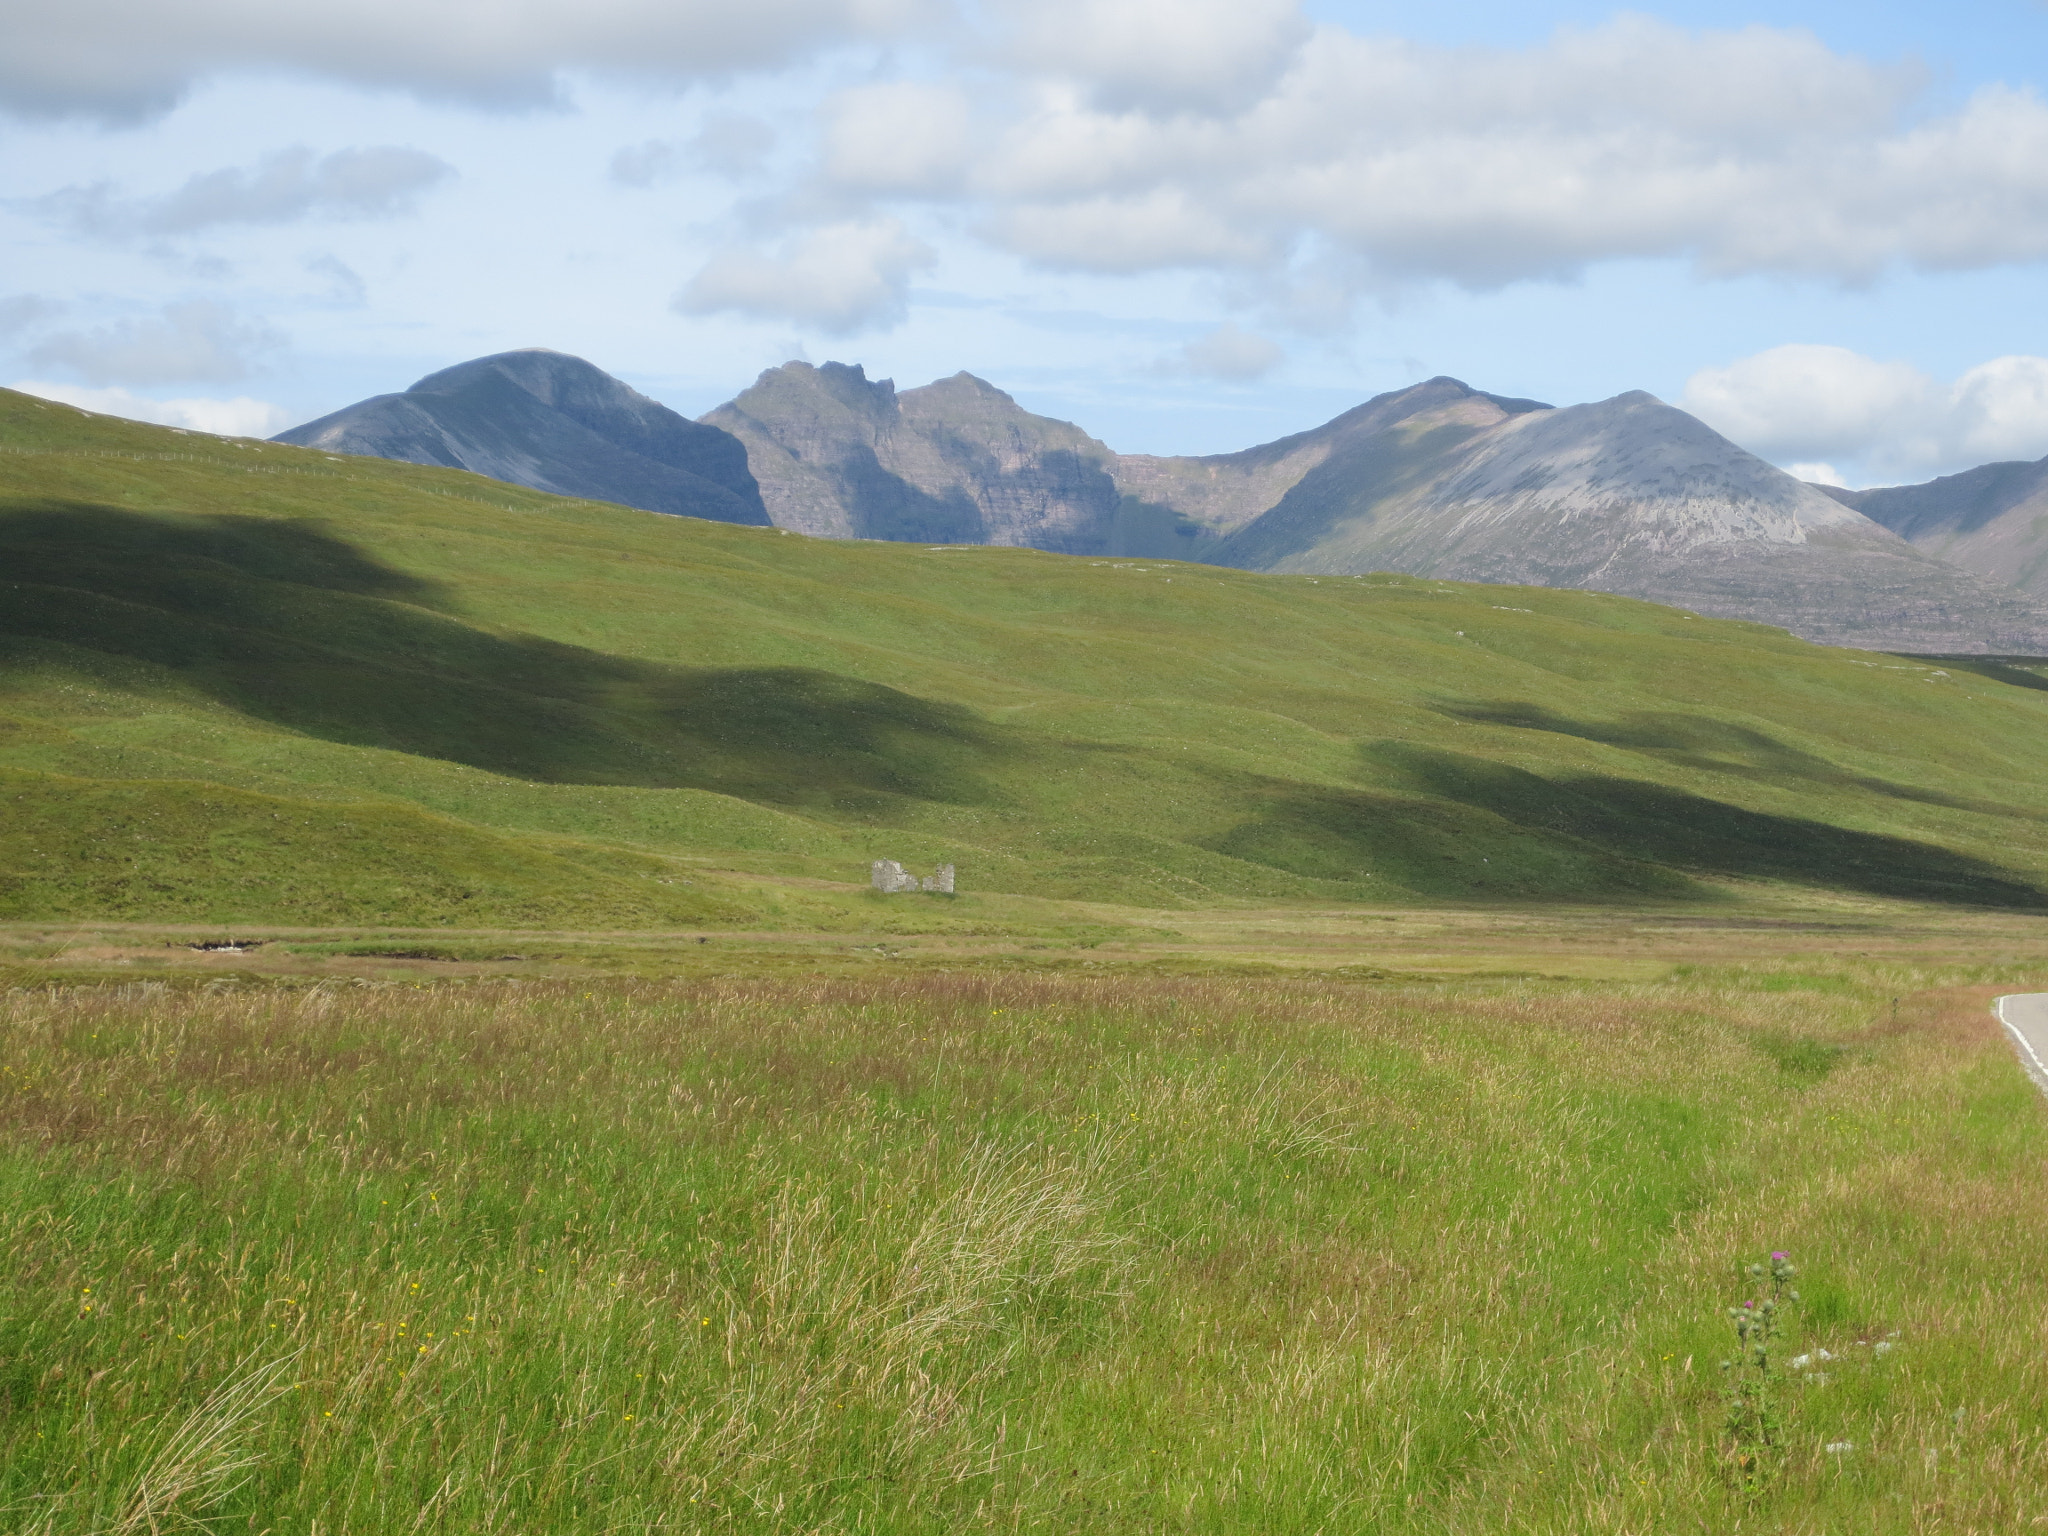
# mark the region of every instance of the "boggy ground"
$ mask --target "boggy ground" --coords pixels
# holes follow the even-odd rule
[[[530,981],[485,974],[482,961],[317,957],[273,975],[189,969],[88,981],[83,958],[0,996],[0,1500],[10,1530],[434,1531],[1107,1532],[2015,1531],[2048,1522],[2048,1112],[1985,1010],[1996,992],[2048,987],[2036,932],[2018,921],[1836,913],[1706,933],[1634,916],[1487,918],[1457,913],[1284,972],[1229,974],[1227,947],[1083,948],[888,961],[783,936],[686,974],[697,944],[599,940]],[[1760,1490],[1734,1487],[1718,1363],[1733,1351],[1724,1309],[1754,1293],[1738,1266],[1775,1248],[1794,1255],[1804,1299],[1780,1357],[1830,1350],[1824,1374],[1786,1372]],[[1574,942],[1591,949],[1574,980],[1476,974],[1518,954],[1567,974]]]

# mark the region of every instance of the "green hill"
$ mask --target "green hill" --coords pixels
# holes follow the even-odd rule
[[[2048,907],[2048,789],[2038,768],[2048,686],[2028,672],[1822,649],[1770,630],[1583,592],[1450,585],[1416,578],[1273,576],[1162,562],[821,540],[552,497],[468,474],[144,426],[0,391],[0,917],[611,925],[843,921],[881,900],[845,891],[875,857],[958,864],[962,890],[1125,902],[1716,901],[1750,881],[1970,905]]]

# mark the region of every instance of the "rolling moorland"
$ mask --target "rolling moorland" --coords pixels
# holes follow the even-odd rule
[[[0,758],[9,793],[0,912],[22,918],[624,926],[863,925],[874,913],[859,891],[870,858],[958,864],[963,893],[1162,906],[1285,901],[1718,903],[1772,888],[2030,911],[2048,906],[2048,790],[2034,770],[2048,689],[2024,666],[1859,654],[1610,596],[1376,578],[1282,577],[1171,563],[1063,558],[1032,550],[853,543],[568,501],[458,473],[100,419],[12,394],[0,397],[7,650]],[[974,922],[972,894],[946,910]]]
[[[0,1528],[50,1536],[169,1531],[958,1533],[2014,1532],[2047,1522],[2048,1115],[1985,1007],[1997,992],[2048,989],[2048,793],[2037,767],[2048,689],[2036,663],[1861,653],[1598,593],[1250,572],[1162,561],[821,539],[559,498],[454,471],[150,428],[0,392]],[[1742,1266],[1778,1248],[1800,1265],[1761,1420],[1729,1406],[1730,1308],[1766,1291]],[[864,887],[870,858],[958,865],[962,895],[882,897]]]

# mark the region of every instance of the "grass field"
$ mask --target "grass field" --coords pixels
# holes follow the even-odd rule
[[[0,392],[0,1530],[46,1536],[210,1530],[360,1536],[400,1532],[1141,1533],[2014,1532],[2048,1524],[2048,1111],[1985,1010],[1996,992],[2047,988],[2048,787],[2038,769],[2048,684],[2030,665],[1862,655],[1600,595],[813,540],[553,498],[460,474],[127,424]],[[1759,1297],[1742,1266],[1781,1249],[1799,1266],[1767,1445],[1728,1417],[1729,1308]],[[885,897],[862,888],[871,858],[959,865],[962,895]]]
[[[1194,565],[817,540],[563,500],[465,474],[148,427],[0,392],[0,919],[868,931],[878,919],[858,897],[871,858],[959,865],[963,902],[900,904],[896,922],[941,933],[1018,925],[1010,898],[1194,911],[1275,903],[1723,905],[1789,892],[2019,910],[2048,908],[2048,788],[2037,769],[2048,683],[2027,668],[1857,654],[1598,594],[1371,578],[1270,577]]]
[[[861,967],[850,954],[807,975],[469,977],[402,975],[17,988],[0,996],[0,1509],[14,1531],[623,1532],[2014,1532],[2048,1522],[2048,1117],[1984,1009],[1995,992],[2042,986],[2041,966],[2000,960],[2034,925],[2008,919],[1925,952],[1926,931],[1763,932],[1747,963],[1670,927],[1636,979],[1359,982],[1342,977]],[[1734,1351],[1725,1308],[1755,1294],[1738,1265],[1776,1248],[1794,1255],[1804,1299],[1780,1357],[1783,1427],[1754,1493],[1735,1486],[1718,1363]],[[1789,1371],[1791,1350],[1835,1355],[1816,1374]],[[1468,941],[1535,944],[1518,929]]]

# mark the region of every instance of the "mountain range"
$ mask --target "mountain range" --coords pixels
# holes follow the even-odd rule
[[[533,349],[472,361],[281,435],[281,442],[461,467],[541,489],[825,537],[1033,547],[1073,555],[1187,560],[1259,571],[1341,576],[1388,571],[1450,579],[1587,589],[1646,598],[1706,615],[1765,621],[1822,643],[1939,654],[2048,655],[2048,541],[2036,548],[2029,507],[2048,499],[2048,466],[1996,465],[1924,486],[1852,493],[1806,484],[1741,449],[1691,416],[1640,391],[1568,408],[1484,393],[1444,376],[1379,396],[1309,431],[1227,455],[1120,455],[1073,424],[1029,413],[996,387],[965,372],[904,392],[855,365],[792,363],[768,370],[734,399],[692,424],[579,359]]]

